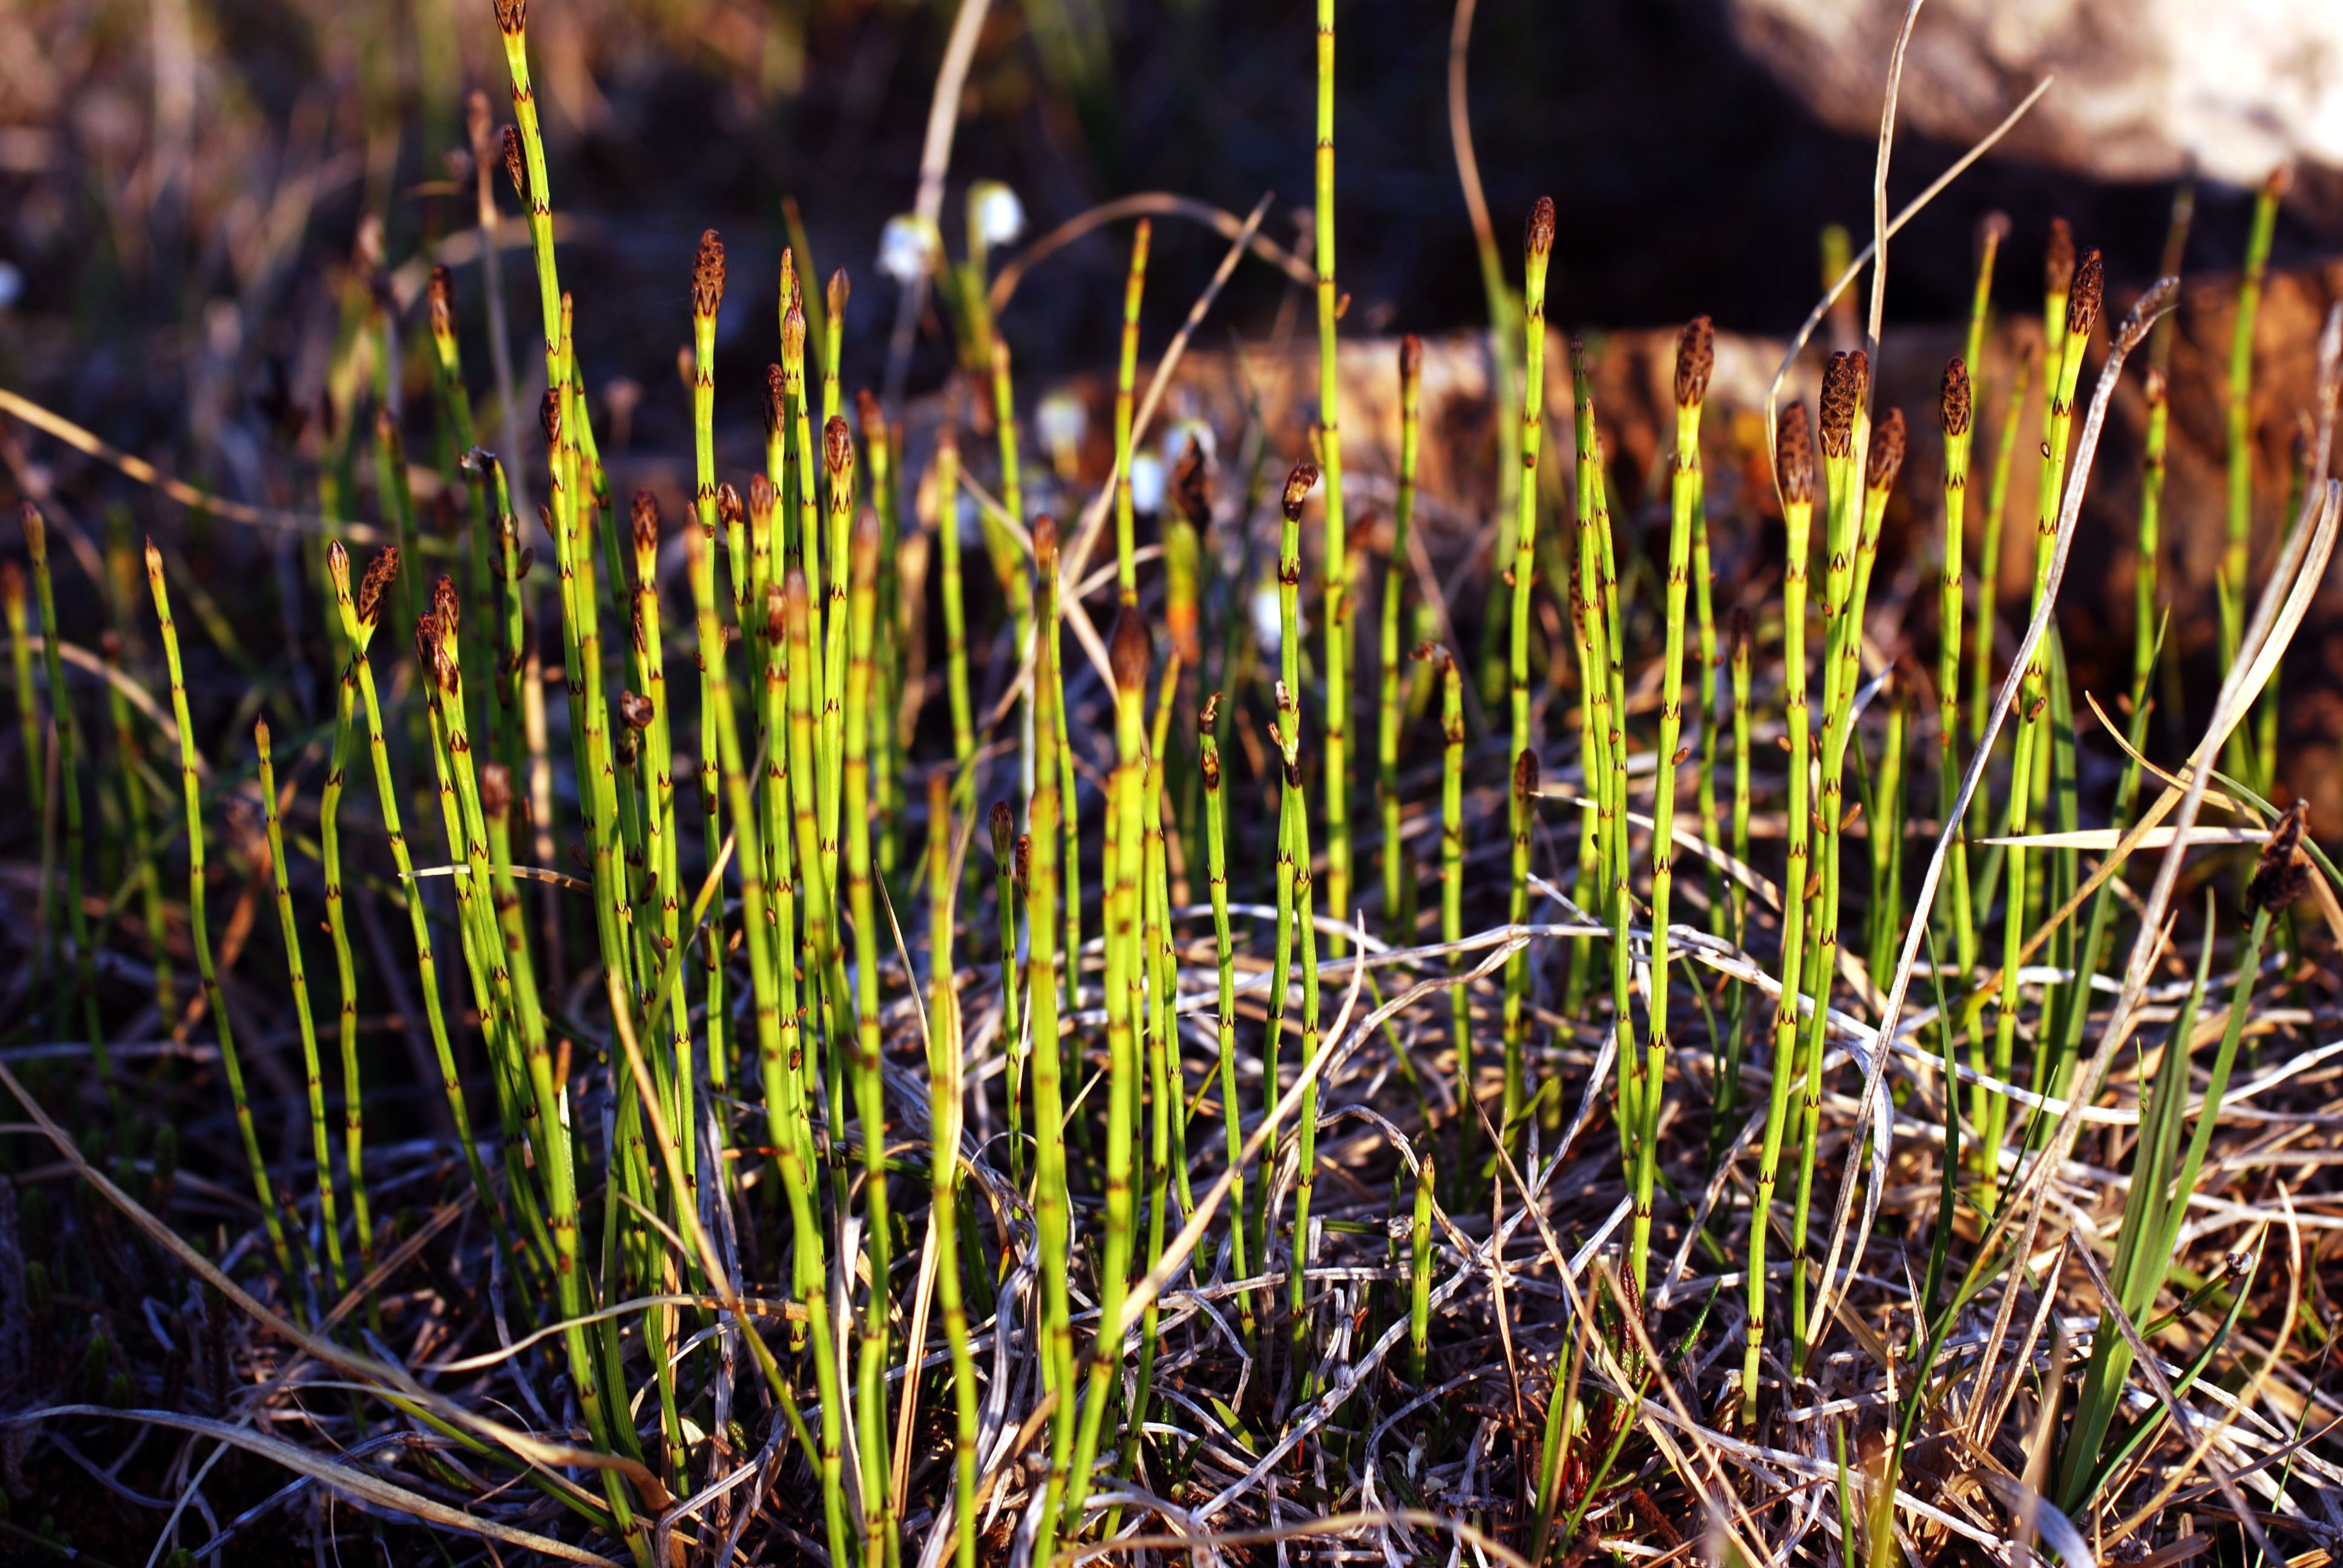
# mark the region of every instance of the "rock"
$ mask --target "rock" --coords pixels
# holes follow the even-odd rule
[[[2213,178],[2244,186],[2257,183],[2275,166],[2301,163],[2343,170],[2343,7],[2329,0],[1936,0],[1921,10],[1907,55],[1899,101],[1903,125],[1953,144],[1968,145],[1987,131],[2046,75],[2057,81],[2002,145],[2005,152],[2103,180],[2132,181],[2176,177],[2192,165]],[[1878,127],[1884,71],[1906,8],[1898,0],[1728,0],[1725,8],[1739,42],[1825,124],[1866,137]]]

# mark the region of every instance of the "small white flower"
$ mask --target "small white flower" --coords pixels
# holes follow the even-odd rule
[[[1130,478],[1133,508],[1140,513],[1152,515],[1161,510],[1165,493],[1165,467],[1151,454],[1141,452],[1134,455],[1131,460]]]
[[[1025,214],[1021,200],[1011,187],[999,181],[979,181],[970,188],[969,200],[972,244],[988,248],[1013,244],[1024,232]]]
[[[1250,608],[1257,644],[1264,655],[1276,656],[1281,650],[1282,618],[1279,588],[1273,581],[1265,579],[1251,597]]]
[[[1056,462],[1066,462],[1077,452],[1087,433],[1088,407],[1077,395],[1064,388],[1047,395],[1035,410],[1036,431],[1042,445]]]
[[[914,282],[933,268],[938,249],[931,228],[913,215],[905,214],[890,218],[883,228],[876,264],[882,274],[904,286]]]

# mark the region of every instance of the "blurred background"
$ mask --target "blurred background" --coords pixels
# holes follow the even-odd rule
[[[236,427],[270,400],[314,401],[324,356],[314,341],[369,216],[391,266],[470,218],[465,96],[486,87],[499,120],[510,116],[489,0],[15,0],[0,15],[0,379],[141,450],[165,448],[234,489]],[[1531,198],[1550,192],[1563,209],[1552,316],[1571,329],[1661,325],[1706,310],[1728,331],[1784,335],[1814,302],[1826,223],[1865,233],[1879,86],[1900,6],[1868,0],[1488,0],[1470,20],[1469,119],[1503,250]],[[910,207],[930,94],[956,5],[950,0],[538,0],[530,28],[590,382],[624,377],[647,388],[631,434],[661,442],[683,427],[672,355],[687,333],[689,254],[702,226],[724,230],[738,278],[769,278],[793,198],[820,266],[854,271],[847,357],[877,372],[895,302],[871,268],[885,220]],[[1996,206],[2019,217],[2000,276],[2014,304],[2034,298],[2047,214],[2064,214],[2124,284],[2153,273],[2176,177],[2203,170],[2191,269],[2235,268],[2253,186],[2281,162],[2297,176],[2275,250],[2281,271],[2334,250],[2343,211],[2343,9],[2312,0],[1938,1],[1923,11],[1908,71],[1892,200],[1912,195],[2046,74],[2061,79],[2012,137],[1908,229],[1892,259],[1891,315],[1947,322],[1965,314],[1976,218]],[[1240,212],[1275,191],[1268,236],[1292,246],[1309,200],[1314,6],[1306,0],[1000,0],[990,8],[963,94],[943,213],[955,254],[959,192],[979,177],[1009,183],[1038,234],[1107,199],[1153,189]],[[1455,9],[1442,0],[1344,0],[1340,12],[1339,253],[1351,329],[1433,333],[1485,322],[1487,311],[1450,131],[1449,59]],[[1059,256],[1003,325],[1023,364],[1049,375],[1111,357],[1123,241],[1101,233]],[[1150,299],[1160,344],[1221,256],[1222,240],[1185,226],[1159,239]],[[1259,334],[1288,302],[1279,272],[1241,268],[1220,319]],[[728,308],[744,366],[769,356],[769,323]],[[930,337],[912,367],[914,389],[940,379],[950,357]],[[528,304],[525,266],[505,269],[516,307]]]
[[[475,396],[488,394],[468,98],[481,90],[496,123],[510,114],[490,0],[16,0],[0,9],[0,384],[163,468],[238,501],[314,511],[310,455],[333,418],[327,378],[378,277],[416,341],[427,257],[453,264]],[[1503,265],[1513,269],[1520,213],[1550,192],[1563,213],[1548,317],[1557,327],[1623,343],[1704,310],[1764,364],[1815,303],[1834,227],[1867,238],[1880,86],[1902,7],[1877,0],[1343,0],[1339,9],[1337,233],[1346,341],[1485,330],[1491,314],[1454,136],[1468,128]],[[2011,322],[2036,315],[2050,217],[2104,251],[2117,305],[2156,275],[2177,186],[2196,192],[2174,398],[2176,584],[2203,586],[2217,543],[2191,544],[2191,496],[2217,497],[2226,335],[2256,186],[2288,169],[2257,383],[2258,529],[2274,533],[2318,318],[2343,279],[2343,8],[2325,0],[1936,0],[1922,12],[1906,72],[1890,203],[1907,200],[2048,75],[2058,80],[2009,137],[1917,218],[1892,246],[1882,385],[1904,384],[1923,409],[1967,307],[1981,217],[2011,214],[1995,297]],[[876,264],[887,222],[911,208],[931,96],[960,0],[537,0],[528,20],[567,280],[578,297],[579,354],[618,484],[674,485],[688,447],[688,401],[677,376],[696,236],[719,227],[733,258],[717,369],[721,417],[749,441],[774,338],[773,275],[793,229],[820,268],[853,274],[844,348],[847,385],[881,385],[900,296]],[[1003,181],[1021,202],[1024,244],[1115,197],[1168,192],[1239,215],[1274,192],[1262,231],[1289,264],[1240,266],[1196,347],[1310,343],[1306,291],[1315,8],[1310,0],[995,0],[960,95],[940,226],[957,257],[970,184]],[[1129,224],[1104,225],[1036,263],[1000,317],[1025,397],[1112,366]],[[19,490],[178,529],[185,515],[62,446],[0,419],[0,500]],[[2125,650],[2136,398],[2120,407],[2100,500],[2107,578],[2075,594],[2069,638],[2087,679],[2098,626]],[[1225,238],[1194,223],[1158,220],[1141,353],[1158,353],[1223,255]],[[2288,719],[2334,756],[2342,645],[2288,666],[2307,699]],[[1470,510],[1494,493],[1486,407],[1452,423],[1450,493]],[[522,410],[534,407],[536,307],[524,249],[500,269]],[[908,398],[931,397],[953,372],[952,332],[930,307],[902,373]],[[428,403],[427,351],[406,367],[415,402]],[[2005,362],[1978,367],[1990,423]],[[1630,470],[1651,444],[1623,429],[1614,446]],[[1308,401],[1263,418],[1298,433]],[[198,531],[191,548],[234,548],[230,535]],[[1934,456],[1921,457],[1911,488],[1927,494]]]

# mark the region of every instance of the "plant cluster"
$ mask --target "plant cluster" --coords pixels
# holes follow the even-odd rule
[[[876,397],[845,397],[843,271],[817,297],[800,245],[769,295],[739,288],[709,229],[689,268],[687,512],[616,496],[563,289],[523,0],[497,0],[515,118],[500,163],[526,216],[543,328],[542,463],[481,447],[449,274],[436,271],[412,341],[377,293],[357,302],[341,385],[375,384],[371,422],[345,420],[315,478],[326,528],[302,541],[330,657],[331,719],[275,727],[248,709],[250,749],[206,748],[174,603],[226,619],[186,566],[149,542],[144,599],[113,598],[102,731],[66,677],[48,512],[28,500],[29,583],[0,577],[15,673],[26,817],[59,871],[43,879],[25,960],[45,1000],[28,1027],[86,1047],[0,1059],[1,1080],[79,1180],[72,1203],[0,1206],[9,1373],[55,1394],[2,1416],[12,1466],[44,1435],[138,1423],[180,1436],[166,1483],[185,1508],[230,1448],[386,1528],[468,1533],[497,1561],[1982,1560],[2042,1548],[2073,1565],[2332,1544],[2337,1479],[2324,1358],[2308,1364],[2305,1227],[2326,1233],[2318,1191],[2263,1175],[2308,1153],[2326,1121],[2271,1144],[2266,1106],[2327,1080],[2298,918],[2315,898],[2332,920],[2334,868],[2269,800],[2275,729],[2244,724],[2308,608],[2333,547],[2339,491],[2326,476],[2343,325],[2329,324],[2315,442],[2258,601],[2248,593],[2250,463],[2231,494],[2220,694],[2184,767],[2147,758],[2158,593],[2167,285],[2110,322],[2104,266],[2058,232],[2037,364],[2019,362],[1992,409],[1980,382],[2001,227],[1983,244],[1966,352],[1945,368],[1940,497],[1920,495],[1906,415],[1875,405],[1875,342],[1831,356],[1814,410],[1792,401],[1768,429],[1782,535],[1777,592],[1749,542],[1713,540],[1704,427],[1717,341],[1704,317],[1675,346],[1665,494],[1648,509],[1616,493],[1580,344],[1566,410],[1545,407],[1549,263],[1562,214],[1541,201],[1526,223],[1517,299],[1493,282],[1517,467],[1478,614],[1420,567],[1423,345],[1393,349],[1401,414],[1387,519],[1347,510],[1334,244],[1334,0],[1318,0],[1314,297],[1321,366],[1310,454],[1279,474],[1278,431],[1184,432],[1163,463],[1144,450],[1171,365],[1212,302],[1207,294],[1141,393],[1149,227],[1133,227],[1113,405],[1113,471],[1077,518],[1028,508],[1020,397],[987,286],[1004,192],[971,192],[966,257],[940,273],[962,370],[922,451]],[[2113,388],[2141,348],[2149,361],[2138,632],[2112,787],[2087,769],[2054,609]],[[189,1057],[226,1101],[249,1194],[182,1174],[179,1133],[140,1102]],[[2031,591],[2018,606],[1993,588],[2020,407],[2038,376],[2044,433]],[[429,1066],[449,1135],[385,1140],[385,1055],[361,1017],[387,998]],[[227,981],[272,962],[304,1075],[290,1099],[256,1091],[252,1012]],[[776,315],[778,362],[745,392],[713,371],[719,312],[752,293]],[[151,1379],[122,1346],[129,1314],[65,1298],[162,1292],[186,1349]],[[1941,517],[1931,594],[1877,576],[1890,507]],[[434,458],[417,462],[389,390],[417,353],[433,387]],[[762,466],[737,479],[719,457],[719,397],[755,401]],[[1980,576],[1966,568],[1972,448],[1996,412]],[[2182,963],[2176,888],[2216,848],[2193,963]],[[2239,307],[2233,412],[2251,378],[2252,314],[2278,187]],[[215,947],[217,845],[274,911],[246,900]],[[2218,845],[2258,845],[2228,939]],[[26,1351],[81,1344],[82,1368],[44,1383]],[[350,523],[370,449],[378,538]],[[168,704],[123,653],[151,637]],[[142,1032],[169,1037],[156,1060],[124,1053]]]

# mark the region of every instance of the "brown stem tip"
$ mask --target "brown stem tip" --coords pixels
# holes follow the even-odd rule
[[[1298,521],[1304,502],[1309,493],[1319,483],[1320,470],[1316,464],[1305,458],[1296,464],[1290,472],[1283,488],[1282,505],[1287,520]]]
[[[2077,257],[2070,224],[2063,217],[2054,217],[2051,222],[2045,263],[2046,287],[2051,295],[2065,295],[2069,292],[2076,270]]]
[[[1015,847],[1015,827],[1013,810],[1005,800],[996,800],[990,809],[989,822],[991,845],[996,861],[1005,864],[1011,861]]]
[[[2085,254],[2075,274],[2067,305],[2066,331],[2071,339],[2087,339],[2096,324],[2104,299],[2104,269],[2100,251],[2095,247]]]
[[[1525,804],[1535,798],[1539,788],[1540,769],[1535,751],[1524,748],[1517,754],[1513,771],[1513,785],[1516,798]]]
[[[1890,407],[1881,418],[1872,437],[1867,456],[1866,483],[1873,491],[1885,491],[1892,487],[1903,463],[1906,448],[1906,425],[1901,407]]]
[[[508,36],[518,36],[525,31],[527,5],[525,0],[494,0],[494,9],[500,30]]]
[[[746,509],[742,498],[737,488],[728,481],[718,487],[715,496],[718,518],[729,529],[745,524]]]
[[[2168,394],[2168,382],[2166,371],[2151,365],[2146,371],[2144,380],[2144,394],[2149,407],[2154,407],[2166,403]]]
[[[619,712],[624,722],[634,730],[647,730],[656,716],[656,709],[651,699],[628,689],[622,689],[618,700]]]
[[[1940,386],[1940,417],[1944,432],[1947,437],[1957,437],[1969,432],[1973,416],[1973,394],[1967,368],[1964,360],[1956,355],[1946,364]]]
[[[426,614],[418,618],[415,630],[415,640],[417,658],[427,679],[442,692],[453,690],[454,683],[451,664],[440,639],[440,630],[432,615]]]
[[[1532,258],[1543,260],[1551,255],[1555,237],[1556,219],[1555,206],[1550,196],[1540,196],[1532,209],[1525,226],[1525,250]]]
[[[398,550],[394,547],[382,549],[368,566],[355,596],[355,608],[357,619],[364,626],[372,626],[377,622],[385,596],[398,572],[400,562]]]
[[[1036,517],[1031,528],[1031,532],[1037,571],[1045,575],[1055,570],[1059,548],[1058,526],[1053,515],[1044,512]]]
[[[1151,642],[1145,624],[1135,608],[1125,604],[1119,613],[1111,637],[1109,663],[1118,689],[1128,694],[1142,690],[1151,657]]]
[[[842,416],[833,415],[825,425],[823,432],[823,457],[826,469],[834,483],[842,483],[851,472],[854,461],[852,438],[850,427]]]
[[[1181,514],[1200,532],[1209,525],[1211,518],[1208,464],[1199,437],[1192,435],[1173,473],[1172,486],[1172,496]]]
[[[1727,643],[1737,651],[1747,647],[1754,635],[1752,617],[1746,606],[1736,604],[1730,610],[1727,619]]]
[[[2309,887],[2309,869],[2298,854],[2306,819],[2306,803],[2298,799],[2278,821],[2261,854],[2245,893],[2248,909],[2280,914],[2306,895]]]
[[[1421,337],[1410,333],[1402,338],[1399,350],[1399,372],[1403,385],[1413,383],[1420,377],[1423,359],[1423,346]]]
[[[540,422],[548,447],[558,447],[561,439],[562,419],[561,396],[558,387],[547,387],[542,395],[540,405]]]
[[[882,447],[887,438],[888,429],[883,409],[877,397],[866,387],[855,391],[854,399],[858,422],[861,429],[866,445]]]
[[[638,489],[631,503],[630,522],[632,542],[637,554],[643,556],[654,555],[658,548],[661,524],[660,509],[654,495],[648,489]]]
[[[828,282],[826,298],[829,320],[842,324],[850,295],[850,285],[846,269],[840,268],[833,272]]]
[[[427,292],[430,326],[435,337],[446,337],[454,331],[454,304],[452,275],[448,267],[443,265],[435,265],[430,273]]]
[[[1692,318],[1682,330],[1677,346],[1674,377],[1674,397],[1679,407],[1692,407],[1704,402],[1714,367],[1714,335],[1712,319],[1704,314]]]
[[[1785,505],[1812,505],[1815,490],[1813,442],[1808,414],[1803,403],[1793,403],[1782,411],[1776,436],[1775,467],[1777,487]]]
[[[2007,238],[2012,229],[2012,221],[2006,212],[1996,209],[1987,212],[1979,223],[1978,233],[1981,245],[1996,246]]]
[[[432,591],[433,616],[444,636],[452,638],[458,632],[460,618],[460,601],[450,575],[443,574],[435,581]]]
[[[699,239],[693,272],[693,307],[695,316],[703,319],[715,317],[721,301],[725,281],[725,251],[719,232],[712,227],[704,231]]]
[[[1820,397],[1821,443],[1826,458],[1844,458],[1852,454],[1854,426],[1863,401],[1867,376],[1867,359],[1862,349],[1832,354],[1826,366]]]

